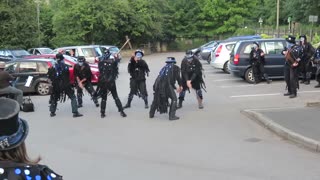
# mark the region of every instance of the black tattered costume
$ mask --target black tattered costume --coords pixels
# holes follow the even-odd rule
[[[131,57],[128,64],[128,71],[131,77],[130,80],[130,92],[128,96],[128,100],[127,103],[124,108],[128,108],[131,106],[131,102],[133,99],[134,95],[136,95],[144,100],[145,104],[145,108],[148,108],[148,95],[146,85],[146,76],[150,71],[148,65],[145,60],[142,59],[143,55],[142,51],[137,50],[135,53],[135,56]]]
[[[92,74],[89,64],[86,62],[84,57],[78,57],[78,62],[74,67],[74,73],[75,81],[77,89],[77,93],[78,107],[82,107],[83,102],[82,100],[83,92],[83,88],[87,90],[91,96],[93,101],[97,107],[99,106],[95,91],[91,82]]]
[[[121,116],[126,117],[126,114],[124,113],[122,105],[120,99],[119,99],[116,87],[116,80],[118,77],[119,72],[118,69],[118,63],[114,58],[112,55],[108,56],[98,63],[98,66],[100,74],[99,76],[97,92],[100,97],[101,95],[101,110],[100,110],[102,119],[104,116],[105,118],[106,103],[108,94],[110,91],[114,99],[119,112],[120,112]]]
[[[158,111],[161,113],[167,113],[168,106],[170,105],[169,116],[170,121],[171,120],[175,120],[180,118],[175,115],[177,107],[177,97],[175,91],[176,88],[175,83],[177,82],[180,88],[182,85],[180,74],[180,68],[174,63],[176,62],[174,58],[170,58],[165,62],[167,63],[161,70],[153,86],[154,94],[154,98],[150,109],[149,116],[151,118],[153,118],[156,111]],[[171,105],[168,100],[168,99],[171,99]]]
[[[64,58],[62,54],[57,54],[56,56],[57,62],[53,67],[49,68],[48,73],[49,79],[51,80],[52,84],[52,90],[50,98],[50,108],[51,116],[55,116],[58,101],[63,102],[66,100],[66,96],[70,97],[73,116],[76,117],[83,116],[78,112],[76,96],[75,97],[74,90],[71,83],[70,84],[69,72],[69,68],[63,61]]]
[[[185,97],[186,91],[187,91],[191,92],[187,85],[187,81],[191,81],[192,87],[196,92],[197,97],[199,105],[199,108],[202,109],[203,107],[202,103],[203,97],[202,91],[205,87],[205,82],[204,84],[202,69],[203,71],[202,65],[198,58],[190,52],[187,52],[187,53],[186,57],[182,60],[181,65],[182,84],[183,90],[180,92],[179,97],[179,101],[178,108],[181,108]]]

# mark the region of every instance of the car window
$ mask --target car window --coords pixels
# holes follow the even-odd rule
[[[95,57],[96,56],[96,52],[95,52],[94,48],[81,48],[82,51],[85,57]]]
[[[261,44],[261,48],[264,49],[266,54],[281,54],[281,53],[284,48],[283,43],[279,41],[275,41],[277,42],[265,42]]]
[[[225,46],[228,51],[231,51],[235,44],[229,44]]]
[[[94,49],[96,53],[98,56],[102,56],[102,52],[100,47],[95,47]],[[111,52],[112,52],[111,48],[110,51]]]
[[[27,55],[31,55],[25,50],[12,50],[11,52],[13,56],[18,57],[26,56]]]
[[[39,72],[44,73],[48,72],[48,64],[45,62],[39,62],[38,64]]]
[[[115,53],[116,53],[120,50],[119,49],[118,47],[111,47],[109,48],[110,52]]]
[[[52,53],[52,49],[48,48],[41,48],[43,49],[39,49],[42,55],[43,54],[48,54]]]
[[[251,50],[252,50],[253,44],[251,43],[249,44],[245,44],[243,52],[243,54],[250,54]]]
[[[37,63],[35,62],[21,62],[19,66],[19,72],[22,73],[37,72]]]
[[[0,51],[0,55],[5,56],[5,51],[1,50]]]
[[[17,63],[15,62],[13,63],[9,63],[5,65],[5,71],[11,72],[15,72],[17,67]]]
[[[40,55],[41,54],[39,50],[35,50],[35,54],[38,55]]]

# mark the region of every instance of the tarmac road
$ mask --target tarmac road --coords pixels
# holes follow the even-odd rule
[[[167,114],[156,114],[155,119],[149,119],[142,99],[134,98],[130,109],[125,110],[128,117],[122,118],[118,112],[111,96],[108,97],[106,118],[101,119],[99,111],[90,100],[89,96],[85,93],[84,107],[78,110],[85,115],[80,118],[72,118],[70,101],[58,105],[57,117],[49,117],[48,96],[31,96],[37,111],[33,113],[21,113],[21,117],[27,120],[30,124],[30,134],[26,141],[32,158],[40,154],[43,159],[43,163],[48,165],[67,180],[105,180],[109,179],[116,180],[202,180],[223,179],[238,180],[320,180],[320,158],[319,154],[301,148],[281,138],[242,115],[240,111],[246,109],[260,109],[300,107],[309,101],[319,101],[320,91],[313,88],[315,82],[308,86],[302,85],[298,93],[298,98],[292,99],[282,96],[285,86],[283,80],[275,80],[270,84],[262,83],[255,85],[248,84],[241,79],[214,69],[204,61],[203,65],[206,77],[207,93],[204,93],[204,110],[198,109],[194,92],[187,94],[183,109],[176,111],[181,120],[169,121]],[[174,56],[179,60],[178,66],[185,53],[160,53],[143,57],[150,66],[151,72],[147,82],[150,104],[153,96],[152,89],[153,83],[167,56]],[[127,62],[124,58],[120,65],[120,74],[117,84],[119,97],[125,105],[129,91],[129,76],[126,70]]]

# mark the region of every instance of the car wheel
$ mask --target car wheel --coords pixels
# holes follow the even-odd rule
[[[249,83],[254,83],[254,77],[253,72],[251,67],[247,69],[245,73],[245,80]]]
[[[225,63],[223,67],[223,71],[226,73],[230,74],[230,71],[228,67],[229,61],[225,62]]]
[[[49,83],[41,82],[36,86],[36,92],[40,95],[48,95],[49,93]]]

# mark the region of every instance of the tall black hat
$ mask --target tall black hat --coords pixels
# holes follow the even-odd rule
[[[175,57],[167,57],[166,63],[176,63],[176,61]]]
[[[286,39],[287,42],[295,44],[295,39],[297,39],[293,36],[292,35],[288,35],[288,37]]]
[[[12,149],[17,147],[26,139],[29,130],[27,122],[19,117],[20,106],[19,105],[17,101],[7,98],[0,98],[0,151],[4,151]]]

